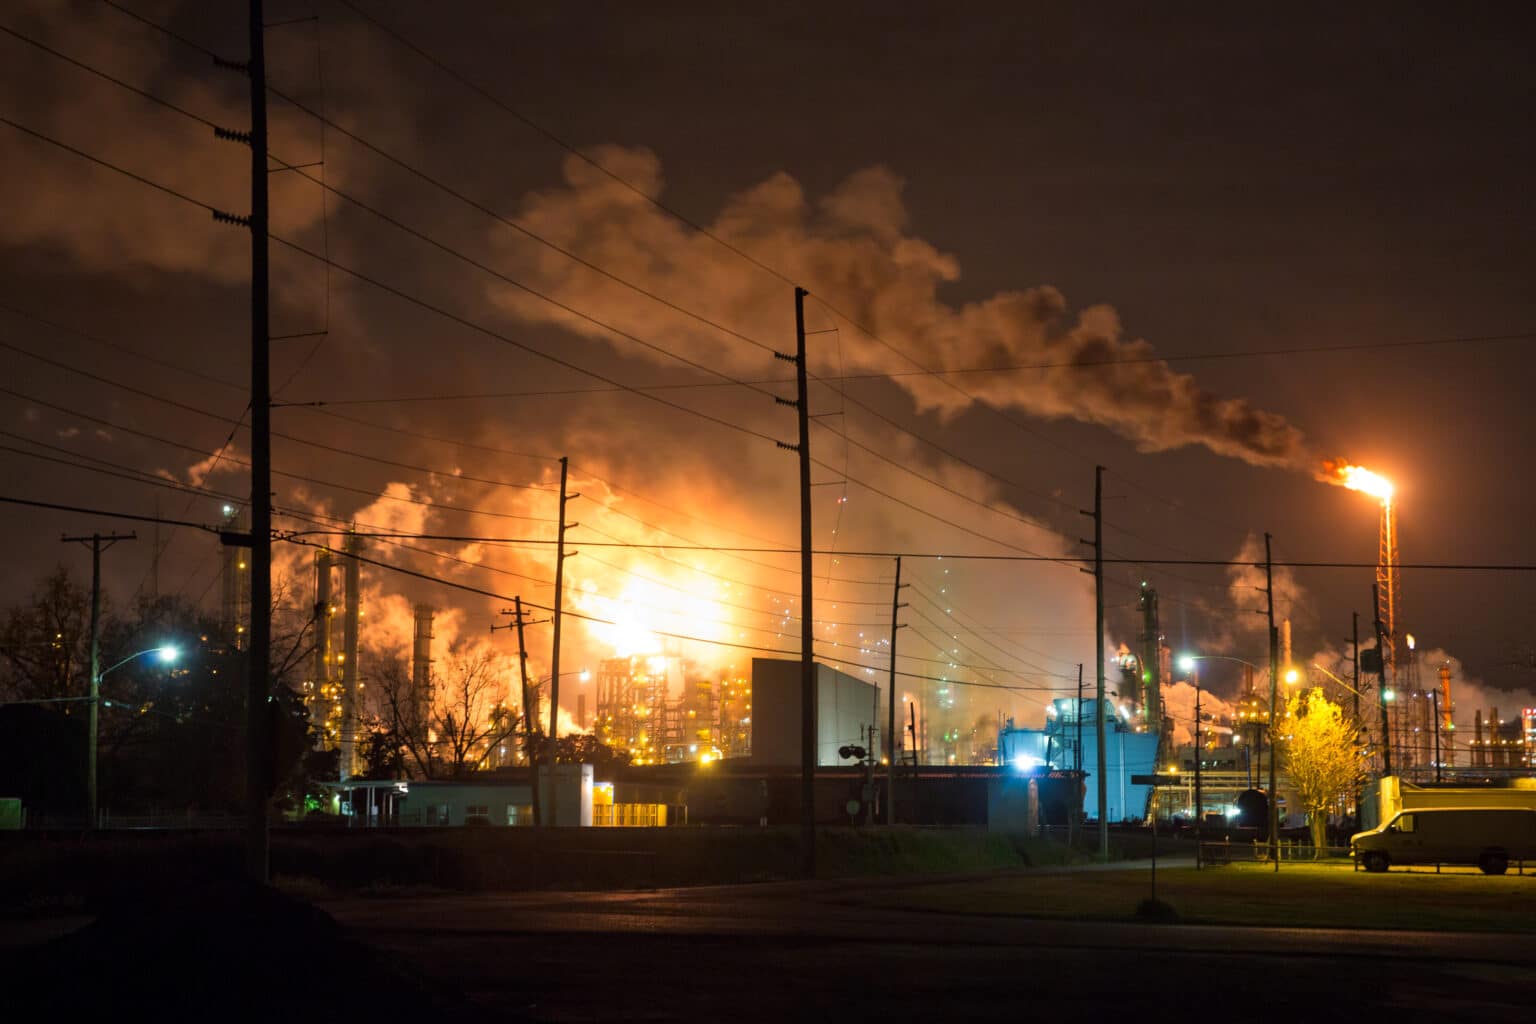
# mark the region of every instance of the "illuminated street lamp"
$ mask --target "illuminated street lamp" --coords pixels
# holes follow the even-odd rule
[[[1180,658],[1180,667],[1193,679],[1196,691],[1193,737],[1194,742],[1195,770],[1194,786],[1196,861],[1197,869],[1201,863],[1200,839],[1203,828],[1203,793],[1202,784],[1203,750],[1201,740],[1201,690],[1197,666],[1198,656],[1186,654]]]
[[[90,722],[88,732],[88,828],[96,829],[98,820],[98,774],[97,769],[98,755],[99,723],[97,709],[100,703],[100,682],[107,674],[138,658],[152,654],[163,664],[169,665],[179,658],[179,649],[172,645],[164,645],[134,653],[94,675],[91,680],[90,695]]]

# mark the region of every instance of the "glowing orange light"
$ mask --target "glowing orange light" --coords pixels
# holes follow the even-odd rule
[[[1345,459],[1324,460],[1319,479],[1350,489],[1360,491],[1387,503],[1391,501],[1395,490],[1392,483],[1384,477],[1361,466],[1350,464]]]

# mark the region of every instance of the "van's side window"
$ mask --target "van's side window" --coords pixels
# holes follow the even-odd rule
[[[1396,826],[1398,831],[1404,833],[1411,833],[1415,831],[1415,815],[1409,814],[1400,817],[1397,821]]]

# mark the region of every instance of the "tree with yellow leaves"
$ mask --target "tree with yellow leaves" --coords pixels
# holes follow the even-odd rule
[[[1338,705],[1328,700],[1320,689],[1313,689],[1287,699],[1287,736],[1282,745],[1283,766],[1308,820],[1314,847],[1326,846],[1326,829],[1329,813],[1353,792],[1361,776],[1361,759],[1357,743],[1358,729]]]

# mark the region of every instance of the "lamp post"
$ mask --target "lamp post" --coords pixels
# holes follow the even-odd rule
[[[1243,665],[1253,672],[1258,672],[1258,667],[1252,663],[1237,657],[1222,655],[1204,655],[1184,654],[1179,659],[1180,667],[1191,675],[1196,689],[1195,756],[1195,771],[1197,858],[1198,863],[1198,840],[1202,815],[1200,806],[1202,794],[1201,780],[1202,754],[1200,743],[1200,724],[1201,686],[1198,673],[1198,662],[1208,660],[1227,661]],[[1273,717],[1273,707],[1269,713]],[[1269,799],[1273,800],[1273,793]]]
[[[163,664],[173,663],[179,656],[179,650],[173,646],[168,645],[135,652],[106,669],[92,674],[90,690],[90,726],[88,733],[88,828],[96,829],[98,821],[98,754],[99,724],[96,710],[100,703],[100,682],[107,674],[144,655],[155,654]]]
[[[1201,867],[1201,840],[1203,829],[1203,789],[1202,785],[1203,751],[1201,737],[1201,690],[1197,663],[1192,656],[1183,660],[1182,666],[1194,682],[1196,693],[1194,712],[1194,727],[1193,731],[1195,776],[1194,783],[1194,798],[1196,861],[1197,869]]]

